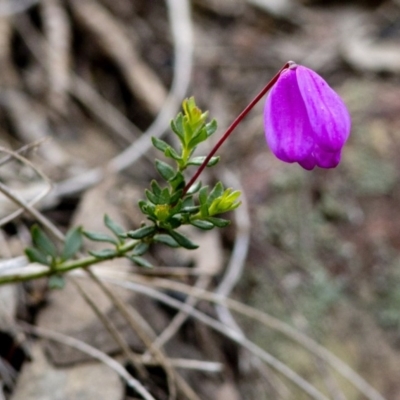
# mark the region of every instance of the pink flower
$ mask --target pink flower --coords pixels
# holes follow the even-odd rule
[[[345,105],[337,93],[315,72],[305,67],[293,64],[290,68],[284,70],[280,75],[276,83],[271,89],[266,101],[264,112],[264,124],[267,143],[276,157],[283,161],[291,163],[298,162],[304,169],[311,170],[316,166],[323,168],[334,168],[339,164],[341,156],[341,150],[348,138],[351,126],[350,115]]]

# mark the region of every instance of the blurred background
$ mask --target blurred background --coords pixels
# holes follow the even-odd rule
[[[400,2],[396,0],[323,1],[279,0],[210,0],[176,1],[150,0],[4,0],[0,2],[0,149],[18,150],[48,177],[46,182],[29,164],[16,160],[0,166],[0,181],[26,201],[33,201],[44,215],[64,230],[79,223],[92,230],[101,227],[104,212],[119,218],[128,229],[141,223],[135,206],[148,182],[157,176],[151,162],[155,156],[146,144],[152,135],[169,137],[168,122],[178,110],[184,96],[194,96],[200,107],[209,110],[220,126],[214,141],[288,59],[317,71],[342,96],[352,115],[352,133],[338,169],[309,171],[276,160],[265,144],[261,101],[220,150],[221,164],[202,179],[212,181],[220,179],[228,186],[242,187],[245,206],[242,214],[234,216],[234,224],[207,239],[195,238],[204,245],[201,255],[177,255],[156,248],[153,254],[156,264],[211,269],[210,291],[222,286],[239,232],[250,236],[249,245],[233,257],[243,258],[228,294],[241,301],[286,322],[335,353],[385,397],[368,397],[308,353],[302,346],[269,329],[240,317],[238,322],[251,340],[289,366],[333,400],[400,399],[400,113]],[[134,399],[136,395],[124,389],[118,379],[108,384],[116,388],[116,395],[87,391],[97,385],[86,381],[80,398],[67,382],[79,378],[60,378],[52,362],[70,369],[88,367],[58,350],[49,351],[54,361],[45,361],[45,343],[41,342],[28,352],[15,338],[19,332],[15,317],[78,337],[90,324],[74,310],[64,310],[70,294],[61,301],[41,281],[2,290],[7,318],[0,324],[2,362],[24,372],[7,380],[4,365],[0,372],[5,397],[12,399]],[[188,354],[208,358],[215,347],[226,370],[217,374],[209,372],[187,377],[202,399],[230,400],[243,399],[306,399],[311,398],[271,370],[260,368],[235,345],[201,327],[186,326],[172,349],[185,348]],[[5,260],[22,255],[29,242],[29,226],[35,221],[27,215],[13,216],[17,206],[1,196],[0,213],[2,220],[0,255]],[[43,396],[51,390],[44,384],[44,392],[37,391],[37,381],[56,382],[62,394]],[[156,380],[153,394],[159,399],[168,398],[163,385]],[[9,356],[12,345],[24,354],[14,361]],[[163,319],[170,318],[170,311],[163,311]],[[212,315],[211,306],[203,306]],[[90,333],[80,338],[90,340]],[[50,182],[54,188],[47,194]]]

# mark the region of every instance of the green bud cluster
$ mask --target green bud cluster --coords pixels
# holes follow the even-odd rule
[[[161,177],[160,181],[152,180],[150,188],[145,190],[146,199],[139,202],[139,208],[149,222],[145,223],[138,229],[127,232],[106,214],[103,220],[110,233],[87,231],[80,227],[71,229],[67,234],[61,249],[36,224],[31,230],[33,246],[26,249],[25,253],[30,261],[49,266],[50,285],[60,288],[63,284],[62,273],[72,269],[91,265],[102,261],[120,257],[128,258],[137,265],[143,267],[151,267],[150,263],[143,257],[152,243],[160,243],[172,247],[182,247],[188,249],[195,249],[199,247],[184,234],[177,229],[184,225],[191,225],[202,230],[208,230],[229,225],[230,221],[217,216],[235,209],[240,205],[239,198],[240,192],[230,188],[225,189],[220,181],[212,187],[202,185],[199,180],[187,189],[184,174],[189,166],[201,166],[206,161],[206,156],[193,156],[198,146],[218,130],[216,120],[207,121],[209,113],[201,111],[197,106],[193,97],[183,101],[183,110],[171,123],[171,129],[178,139],[179,147],[175,148],[162,139],[152,138],[153,146],[163,153],[169,163],[159,160],[155,160],[155,167]],[[108,247],[98,251],[89,251],[90,256],[82,259],[74,259],[82,248],[84,235],[88,240],[106,243]],[[211,157],[206,167],[214,167],[218,162],[220,157]]]

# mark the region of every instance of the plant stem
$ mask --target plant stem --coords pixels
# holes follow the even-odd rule
[[[29,274],[20,274],[8,275],[0,276],[0,285],[10,283],[15,283],[20,282],[27,281],[40,278],[48,277],[52,275],[63,274],[72,270],[79,268],[85,268],[91,265],[107,261],[113,258],[118,258],[123,257],[126,253],[134,248],[140,241],[133,240],[126,243],[118,249],[118,253],[113,257],[108,258],[104,259],[100,259],[92,256],[85,257],[77,260],[70,261],[60,264],[55,268],[50,268],[46,270]]]
[[[214,155],[220,147],[230,135],[237,126],[266,93],[271,89],[278,79],[281,73],[292,65],[292,61],[288,61],[278,72],[265,86],[257,95],[246,107],[233,122],[228,128],[224,134],[211,151],[205,159],[189,182],[186,185],[183,191],[183,197],[189,189],[195,182],[201,173],[205,168],[210,160]]]

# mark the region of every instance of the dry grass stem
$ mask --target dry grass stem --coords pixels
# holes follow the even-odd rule
[[[38,336],[44,338],[61,343],[79,350],[102,362],[113,370],[132,388],[146,400],[156,400],[143,386],[141,383],[130,375],[123,366],[103,352],[79,340],[69,336],[40,327],[30,325],[21,321],[19,325],[26,333],[33,334]]]

